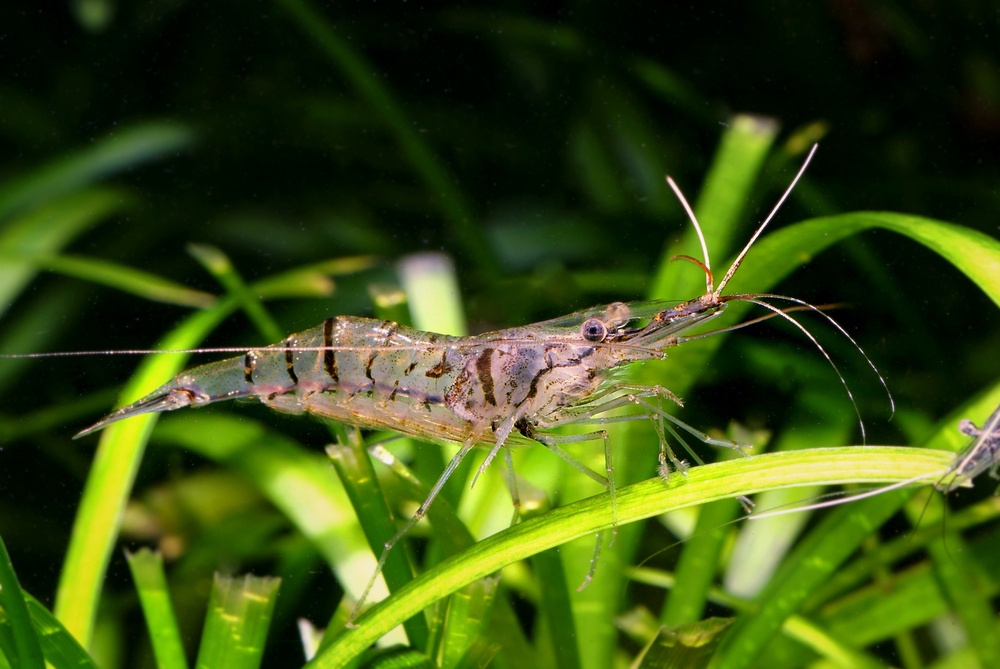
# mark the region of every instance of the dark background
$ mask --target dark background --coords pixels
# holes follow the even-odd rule
[[[472,331],[529,322],[605,301],[642,299],[665,244],[685,230],[685,217],[661,179],[669,172],[693,200],[725,126],[736,112],[773,117],[784,129],[777,142],[808,126],[825,130],[804,191],[788,201],[775,226],[817,215],[867,209],[908,213],[949,221],[997,236],[1000,205],[1000,10],[991,2],[765,2],[703,9],[698,3],[568,3],[542,10],[529,3],[257,3],[164,1],[120,4],[82,1],[0,9],[0,188],[21,183],[46,167],[141,124],[160,121],[191,134],[174,152],[110,175],[130,204],[71,241],[65,251],[144,269],[197,289],[220,290],[184,249],[192,240],[221,247],[248,280],[323,259],[360,254],[378,255],[377,268],[342,281],[331,300],[282,301],[273,308],[289,333],[311,326],[333,313],[369,314],[368,284],[392,279],[393,261],[416,250],[441,250],[454,258]],[[999,375],[1000,339],[996,306],[941,258],[894,234],[875,232],[836,246],[777,290],[816,303],[847,303],[837,316],[876,362],[893,392],[905,427],[932,423]],[[49,604],[91,446],[67,441],[96,411],[82,408],[73,417],[6,441],[0,455],[0,527],[27,588]],[[61,298],[59,309],[18,352],[147,347],[188,312],[96,285],[44,273],[10,304],[0,324],[0,341],[44,302]],[[70,406],[97,389],[109,406],[135,360],[114,358],[52,361],[10,366],[0,377],[4,423],[13,426],[36,411]],[[705,413],[767,423],[783,407],[781,384],[761,392],[735,344],[697,394]],[[861,366],[847,374],[874,443],[906,443],[899,424],[888,423],[881,387]],[[766,172],[754,202],[746,203],[748,235],[791,178],[786,169]],[[233,317],[208,345],[262,343],[245,319]],[[318,39],[317,26],[334,31],[336,44]]]

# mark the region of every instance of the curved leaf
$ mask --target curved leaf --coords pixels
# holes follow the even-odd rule
[[[194,134],[185,125],[172,122],[151,122],[134,126],[114,133],[89,147],[60,158],[0,189],[0,221],[20,210],[60,196],[87,184],[92,183],[112,174],[179,151],[191,143]]]
[[[919,477],[934,481],[952,461],[952,452],[922,449],[882,447],[846,447],[771,454],[691,468],[686,477],[674,476],[669,482],[653,479],[618,490],[617,509],[619,523],[624,524],[690,506],[784,487],[862,482],[897,482]],[[478,543],[463,553],[447,560],[418,578],[359,618],[357,628],[344,631],[307,666],[314,667],[339,667],[373,643],[389,630],[444,596],[511,563],[574,539],[611,527],[610,497],[603,494],[568,505],[522,523]]]

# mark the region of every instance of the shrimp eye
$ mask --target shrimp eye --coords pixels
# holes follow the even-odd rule
[[[608,329],[604,322],[597,318],[590,318],[583,323],[581,330],[581,334],[584,339],[590,342],[600,342],[604,340],[608,333]]]

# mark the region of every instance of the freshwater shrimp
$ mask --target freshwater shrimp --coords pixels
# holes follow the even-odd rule
[[[965,419],[960,422],[958,428],[963,434],[973,438],[972,442],[964,449],[957,454],[954,462],[942,478],[934,487],[945,493],[951,492],[957,488],[971,485],[972,480],[985,471],[989,470],[991,478],[1000,479],[1000,407],[999,405],[979,429],[971,420]]]
[[[585,420],[629,404],[640,406],[647,415],[667,420],[712,444],[739,447],[700,433],[658,407],[664,399],[680,404],[680,399],[661,386],[633,386],[612,380],[614,368],[630,363],[664,358],[664,350],[678,344],[677,333],[719,315],[719,308],[696,310],[687,304],[664,309],[662,304],[617,303],[543,322],[469,337],[456,337],[415,330],[393,322],[347,316],[331,317],[314,328],[292,335],[274,346],[247,351],[245,355],[188,369],[157,390],[77,433],[79,439],[115,422],[147,413],[202,406],[222,400],[255,398],[275,410],[296,414],[306,413],[363,428],[386,429],[427,441],[462,444],[415,513],[385,545],[373,576],[360,601],[366,597],[391,550],[424,515],[453,472],[477,444],[491,448],[479,474],[509,441],[541,443],[615,494],[610,443],[606,430],[571,437],[545,433],[553,427]],[[559,442],[603,440],[607,465],[606,477],[589,470],[559,448]],[[660,427],[662,457],[683,466],[670,448]]]
[[[974,439],[965,448],[955,454],[951,464],[939,472],[925,474],[861,492],[846,494],[832,493],[830,499],[792,508],[766,510],[747,515],[750,521],[838,506],[873,497],[895,490],[921,484],[932,484],[940,492],[947,494],[961,487],[972,487],[974,479],[988,470],[991,478],[1000,480],[1000,405],[984,422],[983,428],[978,428],[970,419],[963,419],[958,426],[958,431]],[[926,504],[918,519],[922,518],[926,509]]]
[[[665,437],[668,432],[686,446],[675,428],[681,428],[704,442],[745,452],[743,445],[707,436],[662,409],[664,400],[680,405],[682,400],[664,387],[624,383],[617,372],[628,364],[665,358],[667,349],[707,334],[682,334],[721,315],[730,300],[752,302],[797,325],[835,368],[827,353],[806,329],[786,313],[800,308],[821,313],[846,337],[843,328],[816,307],[795,298],[768,294],[721,295],[748,252],[798,182],[816,150],[814,146],[787,190],[715,287],[705,240],[694,214],[672,179],[667,180],[680,199],[700,239],[704,262],[683,255],[706,273],[706,293],[680,304],[617,302],[543,322],[465,338],[418,331],[393,322],[348,316],[334,317],[271,346],[244,351],[240,356],[191,368],[143,398],[116,411],[75,435],[80,438],[129,417],[251,397],[278,411],[296,414],[307,413],[362,428],[384,428],[422,440],[461,444],[412,517],[385,544],[372,579],[361,598],[363,602],[393,547],[419,522],[456,468],[477,444],[490,448],[477,477],[503,448],[519,444],[540,443],[609,490],[613,527],[617,524],[612,458],[608,433],[604,429],[570,437],[551,433],[552,428],[578,422],[605,423],[650,417],[660,442],[660,474],[686,470],[687,464],[676,456]],[[561,450],[559,443],[602,440],[604,446],[606,475],[595,473]],[[609,417],[613,409],[636,406],[642,413]],[[786,299],[797,306],[784,310],[769,304],[768,299]]]

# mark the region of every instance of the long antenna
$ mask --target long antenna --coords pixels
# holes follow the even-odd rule
[[[818,147],[818,143],[813,145],[803,164],[797,174],[762,224],[760,225],[731,266],[715,291],[716,295],[721,294],[724,288],[739,267],[748,252],[756,240],[774,217],[803,175]]]
[[[713,277],[711,272],[709,255],[706,240],[700,225],[691,207],[680,189],[671,177],[668,174],[666,181],[678,199],[693,225],[701,245],[704,260],[704,264],[703,268],[706,272],[706,283],[707,293],[714,294]]]

